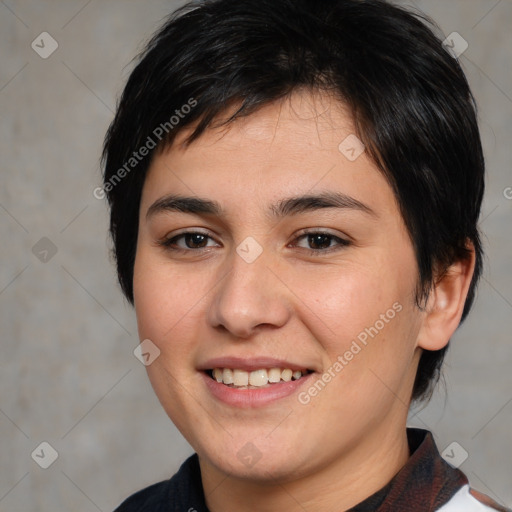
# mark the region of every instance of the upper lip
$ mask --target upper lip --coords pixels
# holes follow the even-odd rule
[[[199,365],[197,370],[211,370],[215,368],[220,368],[239,369],[247,371],[253,371],[265,368],[276,368],[296,370],[304,370],[313,369],[305,365],[279,359],[268,357],[258,357],[244,358],[238,357],[226,356],[224,357],[212,358]]]

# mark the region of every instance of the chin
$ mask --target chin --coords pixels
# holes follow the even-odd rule
[[[298,447],[303,446],[303,440],[294,446],[288,441],[281,439],[270,441],[264,437],[267,433],[259,437],[253,438],[246,436],[242,439],[232,438],[228,445],[219,443],[206,446],[198,447],[197,451],[201,461],[213,466],[220,472],[235,478],[245,479],[262,484],[291,481],[296,479],[308,472],[306,465],[308,459],[311,463],[311,458],[305,456],[303,452],[299,452]]]

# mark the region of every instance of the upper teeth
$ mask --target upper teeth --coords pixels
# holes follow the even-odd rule
[[[301,378],[303,374],[308,372],[299,370],[295,371],[287,368],[283,369],[279,368],[264,369],[260,369],[249,372],[241,369],[217,368],[213,368],[213,377],[218,382],[239,387],[246,386],[262,387],[270,383],[279,383],[281,380],[287,382]]]

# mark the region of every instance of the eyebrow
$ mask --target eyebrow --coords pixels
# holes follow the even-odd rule
[[[268,213],[271,218],[277,219],[293,215],[328,208],[346,209],[360,211],[375,217],[379,217],[369,206],[354,198],[343,193],[326,191],[318,194],[310,194],[299,196],[295,196],[280,200],[274,204],[270,205]],[[225,214],[222,206],[216,201],[193,196],[171,195],[166,195],[153,203],[147,210],[146,219],[163,212],[181,212],[191,214],[207,214],[221,217]]]

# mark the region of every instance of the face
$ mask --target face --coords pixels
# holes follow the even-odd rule
[[[189,132],[184,132],[170,149],[154,157],[143,188],[134,276],[134,293],[140,340],[150,339],[161,353],[147,368],[152,385],[167,413],[200,456],[201,463],[223,473],[256,480],[296,478],[317,472],[337,461],[376,457],[383,440],[403,432],[419,354],[418,338],[423,318],[414,301],[418,272],[411,242],[389,185],[365,152],[359,156],[351,118],[338,102],[327,97],[302,93],[268,106],[223,128],[211,128],[187,148],[180,143]]]

